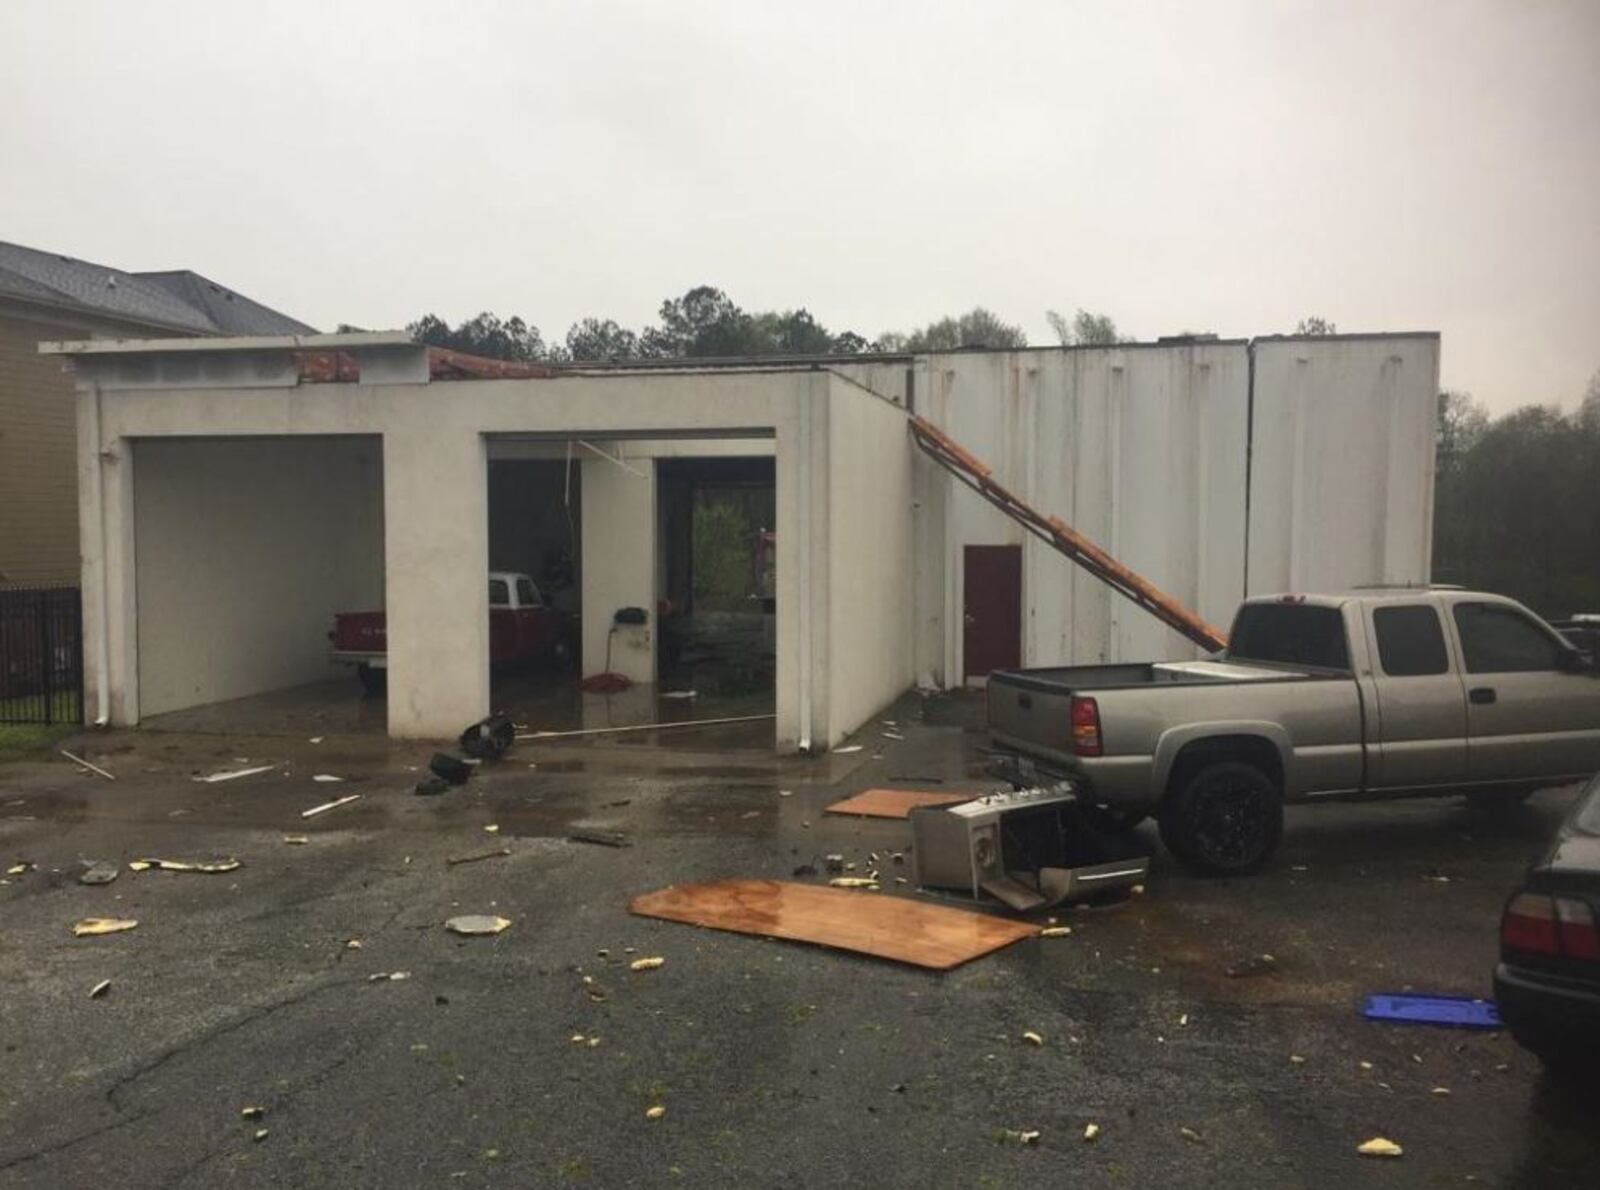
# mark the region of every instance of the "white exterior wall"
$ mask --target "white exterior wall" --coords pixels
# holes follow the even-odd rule
[[[914,684],[913,599],[912,445],[904,411],[845,380],[835,378],[828,404],[827,498],[830,565],[828,573],[829,745],[835,743]]]
[[[1250,593],[1338,590],[1362,584],[1424,582],[1430,580],[1436,427],[1440,343],[1437,335],[1262,339],[1256,343],[1248,582]]]
[[[634,458],[626,466],[590,455],[582,463],[582,543],[582,668],[585,676],[611,671],[643,685],[656,681],[657,550],[657,488],[654,458]],[[615,612],[626,607],[643,608],[649,616],[643,625],[614,624]]]
[[[383,606],[383,464],[377,438],[307,438],[298,440],[148,440],[133,446],[140,713],[148,715],[315,681],[343,672],[329,663],[327,635],[336,612]]]
[[[1045,515],[1058,516],[1183,603],[1224,627],[1243,591],[1244,527],[1249,361],[1243,342],[1212,342],[1177,345],[934,355],[926,357],[917,388],[916,408],[991,468],[996,479]],[[918,460],[918,557],[943,559],[918,574],[917,670],[951,686],[962,680],[963,547],[970,544],[1024,545],[1022,659],[1026,666],[1194,656],[1195,646],[1128,602],[926,460]]]

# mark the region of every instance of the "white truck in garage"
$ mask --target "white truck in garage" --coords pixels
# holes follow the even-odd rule
[[[1167,849],[1184,864],[1207,874],[1244,874],[1264,864],[1280,841],[1286,802],[1458,794],[1488,802],[1516,800],[1538,788],[1576,781],[1600,770],[1600,671],[1592,654],[1581,650],[1522,605],[1501,596],[1435,587],[1364,590],[1342,595],[1283,595],[1249,599],[1238,610],[1226,648],[1209,660],[996,671],[987,684],[989,728],[1001,771],[1022,785],[1052,777],[1076,781],[1082,798],[1126,824],[1155,814]]]

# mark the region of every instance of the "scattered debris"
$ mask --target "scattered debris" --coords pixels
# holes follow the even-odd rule
[[[857,753],[863,750],[863,745],[856,744],[832,749],[833,754],[845,755]]]
[[[666,1115],[666,1109],[664,1106],[658,1104],[652,1106],[645,1111],[645,1118],[652,1121],[661,1119]]]
[[[235,770],[216,772],[203,777],[194,777],[194,781],[202,783],[215,783],[228,781],[273,770],[279,767],[278,763]]]
[[[289,845],[305,845],[309,843],[309,836],[303,835],[284,835],[282,841],[283,843]]]
[[[1180,1015],[1179,1023],[1180,1027],[1187,1027],[1189,1023],[1189,1015],[1186,1013]]]
[[[1400,1158],[1403,1154],[1403,1150],[1400,1145],[1386,1138],[1380,1137],[1375,1137],[1357,1146],[1357,1152],[1364,1156],[1388,1158]]]
[[[309,819],[345,805],[359,799],[363,795],[357,794],[351,794],[327,803],[316,806],[302,812],[300,816],[304,819]]]
[[[1450,1096],[1452,1092],[1449,1088],[1442,1086],[1435,1086],[1431,1088],[1430,1093],[1435,1096],[1442,1097]]]
[[[1086,1125],[1083,1134],[1083,1140],[1086,1142],[1094,1142],[1098,1137],[1101,1131],[1100,1127],[1097,1123],[1091,1122]]]
[[[414,788],[414,795],[419,796],[435,796],[445,793],[452,787],[450,782],[441,777],[435,775],[431,775],[419,781]]]
[[[319,744],[323,742],[324,738],[325,737],[320,736],[316,737],[312,737],[307,741],[311,744]]]
[[[1398,994],[1377,994],[1366,997],[1361,1012],[1366,1019],[1461,1028],[1492,1030],[1502,1028],[1496,1005],[1491,1001],[1471,997]]]
[[[1036,1047],[1042,1047],[1044,1043],[1042,1036],[1038,1033],[1032,1030],[1021,1033],[1022,1040]]]
[[[824,856],[824,860],[827,870],[831,873],[837,873],[845,871],[845,860],[842,854],[832,853]]]
[[[661,955],[637,958],[630,963],[630,971],[639,972],[657,969],[663,966],[666,960]]]
[[[380,972],[369,975],[367,982],[372,983],[390,981],[403,981],[410,978],[410,971],[394,971],[392,972]]]
[[[429,762],[429,770],[435,775],[453,785],[464,784],[470,777],[474,768],[463,760],[442,752],[435,752]]]
[[[465,936],[481,936],[498,934],[513,924],[508,918],[492,915],[465,915],[449,919],[445,924],[445,928],[457,934]]]
[[[570,842],[591,844],[615,848],[624,848],[633,846],[632,841],[621,831],[579,830],[570,833],[567,837]]]
[[[777,791],[777,796],[781,798],[788,798],[794,795],[792,790],[784,790],[782,789]]]
[[[252,1136],[252,1140],[259,1143],[267,1138],[269,1134],[269,1130],[265,1128],[260,1128],[255,1130]]]
[[[36,869],[36,865],[28,861],[22,861],[13,864],[6,871],[6,875],[11,876],[22,875],[28,872]]]
[[[323,773],[313,775],[313,781],[319,783],[342,783],[345,779],[339,776]]]
[[[94,985],[89,994],[89,999],[96,999],[106,995],[112,985],[111,979],[105,979]]]
[[[792,871],[792,875],[797,878],[814,877],[818,875],[819,871],[815,864],[811,863],[804,863],[795,867]]]
[[[485,824],[482,830],[486,833],[495,834],[499,832],[500,828],[498,824]]]
[[[249,1120],[253,1120],[262,1118],[265,1110],[261,1107],[252,1105],[242,1108],[240,1113],[242,1118]]]
[[[62,749],[59,754],[89,771],[107,780],[116,781],[115,776],[106,770],[66,750]]]
[[[446,857],[446,863],[451,866],[476,862],[492,858],[509,856],[513,853],[509,847],[499,847],[454,856]]]
[[[1239,960],[1226,968],[1225,975],[1234,978],[1250,977],[1269,973],[1276,969],[1277,961],[1272,954],[1260,954]]]
[[[922,806],[949,805],[972,800],[981,795],[976,793],[958,794],[911,790],[900,790],[873,788],[825,807],[824,813],[877,818],[908,819],[913,809]]]
[[[131,930],[139,924],[137,920],[93,917],[80,920],[71,927],[75,937],[96,936]]]
[[[1040,930],[1040,937],[1045,938],[1063,937],[1070,936],[1072,929],[1070,926],[1052,926]]]
[[[1041,1135],[1040,1130],[1016,1129],[1000,1129],[995,1136],[998,1143],[1015,1143],[1023,1145],[1036,1145]]]
[[[698,692],[694,690],[684,690],[682,691],[666,691],[661,693],[660,697],[664,699],[682,700],[698,698]]]
[[[1304,1065],[1307,1059],[1304,1056],[1297,1054],[1290,1054],[1288,1060],[1291,1065]]]
[[[349,938],[345,944],[345,948],[349,950],[359,950],[363,948],[363,942],[358,938]]]
[[[176,872],[190,872],[206,874],[220,874],[233,871],[243,866],[238,859],[231,857],[219,860],[194,862],[151,858],[143,858],[129,862],[129,869],[133,871],[142,871],[152,869]]]
[[[101,885],[109,883],[118,877],[120,870],[119,866],[112,861],[99,860],[95,861],[86,861],[87,866],[79,877],[79,882],[86,885]]]
[[[815,885],[770,880],[734,879],[676,885],[636,897],[628,904],[631,913],[708,928],[829,946],[937,970],[947,970],[1037,933],[1034,925],[948,907],[928,905],[903,897],[860,898],[851,891]]]
[[[884,731],[881,734],[884,739],[895,741],[902,741],[906,738],[904,735],[894,731]]]
[[[843,889],[865,889],[876,890],[880,887],[878,881],[873,878],[840,876],[832,878],[829,882],[830,886]]]
[[[467,756],[481,760],[498,761],[514,744],[516,729],[510,718],[502,714],[493,714],[466,729],[459,738],[458,742],[461,749]]]

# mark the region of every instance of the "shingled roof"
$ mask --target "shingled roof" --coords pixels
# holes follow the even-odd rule
[[[135,273],[0,241],[0,296],[69,311],[88,313],[191,335],[270,335],[315,333],[315,328],[247,298],[189,270]]]

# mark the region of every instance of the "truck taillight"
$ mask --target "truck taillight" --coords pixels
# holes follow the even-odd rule
[[[1587,904],[1577,899],[1524,892],[1516,896],[1507,906],[1502,919],[1501,940],[1505,949],[1528,953],[1600,961],[1600,935],[1596,931],[1594,914]]]
[[[1103,751],[1100,723],[1097,703],[1094,698],[1073,696],[1070,705],[1070,715],[1072,734],[1072,747],[1074,754],[1081,756],[1101,756]]]

